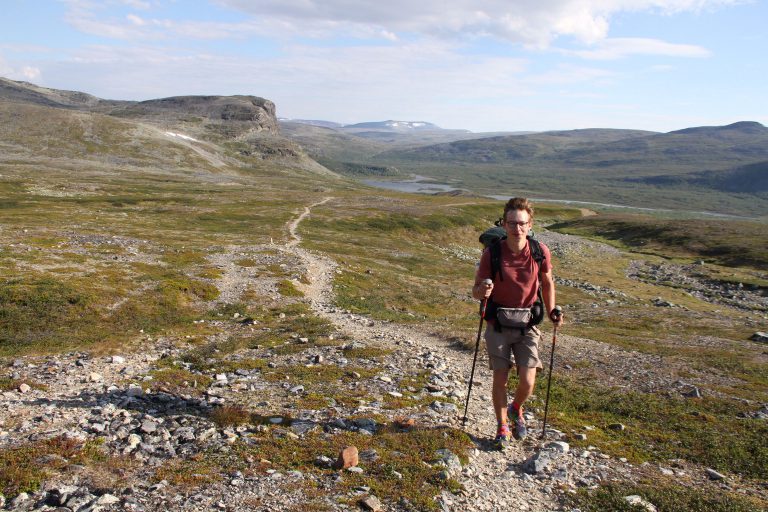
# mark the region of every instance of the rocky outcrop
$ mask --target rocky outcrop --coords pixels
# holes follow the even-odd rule
[[[143,101],[142,102],[106,100],[82,92],[61,90],[41,87],[31,83],[10,80],[0,77],[0,101],[28,104],[106,114],[125,118],[146,120],[163,124],[175,124],[193,121],[202,121],[209,124],[230,124],[234,126],[227,130],[218,129],[217,132],[227,131],[224,135],[240,135],[254,132],[279,133],[278,123],[274,103],[264,98],[247,95],[223,96],[179,96]]]
[[[215,122],[235,122],[246,123],[249,129],[274,133],[279,132],[274,103],[266,99],[254,96],[178,96],[140,102],[114,110],[111,114],[122,117],[140,117],[163,121],[185,121],[192,117],[201,117],[204,121]]]

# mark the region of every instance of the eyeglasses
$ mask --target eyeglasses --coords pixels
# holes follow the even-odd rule
[[[531,221],[522,221],[518,222],[514,221],[504,221],[504,225],[505,224],[510,227],[516,227],[523,228],[527,226],[530,222]]]

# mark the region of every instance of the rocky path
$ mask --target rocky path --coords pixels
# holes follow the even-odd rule
[[[543,483],[521,470],[521,465],[540,445],[533,439],[520,443],[516,443],[503,453],[493,450],[489,444],[489,436],[494,435],[496,424],[492,411],[489,392],[491,375],[483,356],[479,355],[465,431],[475,440],[476,449],[472,451],[470,462],[462,471],[460,480],[466,489],[464,494],[455,496],[445,493],[443,497],[443,510],[479,511],[508,509],[539,511],[562,510],[552,489],[558,481],[548,480]],[[301,241],[298,230],[299,223],[310,213],[309,207],[287,226],[292,238],[286,245],[300,257],[306,269],[310,284],[302,285],[302,291],[310,301],[314,311],[331,321],[343,332],[366,343],[399,350],[404,360],[412,358],[418,362],[422,361],[418,354],[430,354],[436,361],[443,361],[447,371],[457,384],[462,404],[471,368],[473,354],[450,347],[446,340],[420,332],[412,328],[389,323],[377,323],[365,318],[338,310],[333,304],[332,279],[338,265],[327,257],[298,247]],[[460,427],[459,418],[464,411],[452,410],[441,420],[455,427]],[[538,433],[541,427],[531,416],[532,432]],[[568,473],[568,468],[561,466],[560,477]],[[311,207],[327,203],[332,198],[327,198]]]

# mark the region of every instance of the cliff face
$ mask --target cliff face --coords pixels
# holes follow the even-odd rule
[[[135,103],[113,110],[110,114],[122,117],[142,118],[155,121],[187,121],[191,118],[198,117],[204,121],[213,123],[224,122],[246,123],[249,130],[264,131],[271,133],[279,133],[275,104],[267,99],[254,96],[178,96],[151,100]]]

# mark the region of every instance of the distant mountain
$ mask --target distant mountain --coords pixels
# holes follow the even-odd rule
[[[764,134],[768,128],[757,122],[747,121],[743,121],[723,126],[713,126],[693,127],[671,132],[668,134],[692,135],[719,138],[726,138],[743,135],[757,135]]]
[[[61,108],[90,110],[91,109],[110,108],[131,102],[126,102],[111,100],[104,100],[82,92],[52,89],[43,87],[27,82],[15,81],[0,77],[0,100]]]
[[[278,118],[279,123],[294,123],[320,127],[327,128],[341,128],[344,126],[343,124],[331,121],[319,120],[293,119],[285,118]]]
[[[640,183],[662,187],[692,187],[705,188],[737,193],[761,193],[768,192],[768,160],[757,163],[719,171],[706,171],[680,175],[660,175],[634,179],[630,178],[627,182]]]
[[[706,170],[722,170],[768,160],[768,128],[756,122],[741,122],[721,127],[699,127],[665,133],[630,130],[598,129],[545,132],[534,134],[472,139],[386,152],[377,156],[376,162],[380,164],[402,165],[406,162],[433,162],[465,164],[512,165],[518,168],[546,168],[563,172],[582,170],[593,172],[609,172],[614,176],[626,175],[630,177],[659,175],[660,169],[667,174],[698,172]]]
[[[636,130],[596,129],[587,129],[583,130],[558,131],[516,135],[509,135],[462,140],[404,150],[394,150],[378,156],[382,159],[391,158],[397,160],[462,162],[471,163],[503,163],[550,156],[554,154],[558,155],[565,151],[590,147],[599,144],[647,136],[656,133]]]
[[[358,123],[344,126],[344,130],[356,130],[360,129],[369,130],[380,130],[402,132],[436,130],[444,130],[432,123],[421,121],[404,121],[386,120],[388,121],[368,122]],[[451,130],[454,131],[461,131],[468,132],[468,130]]]

